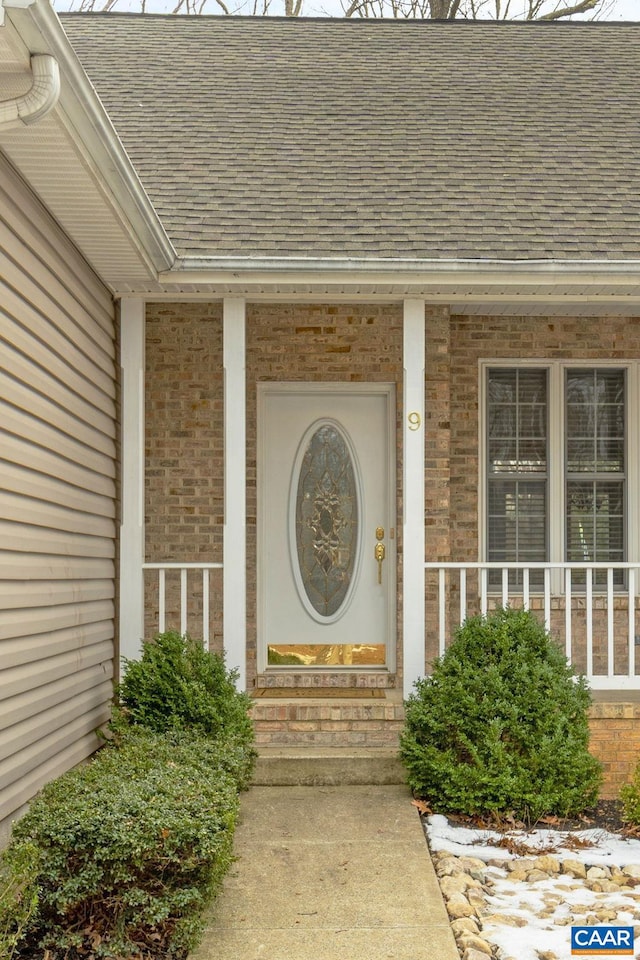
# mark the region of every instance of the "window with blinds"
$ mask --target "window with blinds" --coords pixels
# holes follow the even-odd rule
[[[557,367],[552,389],[549,367],[488,367],[486,375],[486,449],[487,559],[492,562],[561,560],[618,562],[625,560],[626,496],[626,370],[611,368]],[[563,504],[550,502],[550,489],[564,491]],[[531,583],[541,583],[542,577],[531,572]],[[502,574],[497,570],[489,582],[498,583]]]
[[[625,372],[621,370],[596,369],[565,371],[565,416],[566,552],[567,560],[582,561],[623,561],[625,554],[624,532],[625,472]],[[595,581],[604,581],[606,571],[599,571]]]
[[[488,472],[488,559],[495,562],[514,561],[545,561],[548,553],[548,530],[547,515],[548,493],[548,377],[545,369],[499,369],[488,370],[487,452]],[[501,573],[496,570],[490,580],[498,581]]]

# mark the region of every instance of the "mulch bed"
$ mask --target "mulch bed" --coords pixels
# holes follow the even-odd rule
[[[540,828],[574,831],[590,829],[599,829],[628,836],[640,837],[640,828],[625,823],[622,814],[622,803],[618,800],[600,800],[595,806],[586,810],[578,817],[564,818],[553,816],[544,817],[535,823],[525,823],[513,817],[473,816],[454,814],[446,815],[451,826],[471,827],[502,832]],[[417,806],[423,820],[433,813],[425,801],[417,800],[413,802]]]
[[[585,812],[583,820],[572,820],[568,822],[570,829],[600,828],[613,833],[636,834],[638,829],[625,823],[622,816],[622,803],[618,800],[601,800],[593,809]]]

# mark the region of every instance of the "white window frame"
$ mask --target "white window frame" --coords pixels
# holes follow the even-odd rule
[[[527,368],[546,369],[548,377],[548,524],[549,562],[564,562],[566,534],[565,517],[565,371],[572,368],[587,369],[603,369],[607,367],[626,371],[625,432],[626,469],[625,474],[625,527],[626,561],[636,562],[640,559],[640,437],[640,360],[623,360],[590,358],[553,360],[546,358],[481,358],[479,362],[479,455],[478,498],[479,562],[486,560],[488,551],[487,482],[488,461],[486,428],[487,406],[487,373],[490,368]],[[552,593],[562,593],[562,577],[559,569],[552,578]]]

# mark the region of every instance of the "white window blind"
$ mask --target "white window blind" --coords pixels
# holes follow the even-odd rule
[[[543,369],[512,369],[498,368],[488,370],[487,446],[488,480],[488,560],[493,561],[544,561],[547,557],[548,530],[547,515],[548,489],[548,431],[547,372]]]
[[[561,560],[617,562],[625,560],[627,513],[627,370],[609,366],[584,367],[561,362],[547,365],[487,366],[485,387],[486,558],[492,562]]]
[[[576,561],[623,561],[625,553],[624,533],[625,521],[625,374],[622,370],[598,369],[571,369],[565,373],[566,423],[565,431],[566,439],[565,469],[566,479],[566,559]]]

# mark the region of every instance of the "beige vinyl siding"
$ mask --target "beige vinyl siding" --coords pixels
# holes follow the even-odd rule
[[[85,759],[99,744],[94,730],[109,717],[113,677],[116,514],[116,360],[114,307],[109,293],[0,154],[0,834],[4,834],[13,815],[49,780]]]

